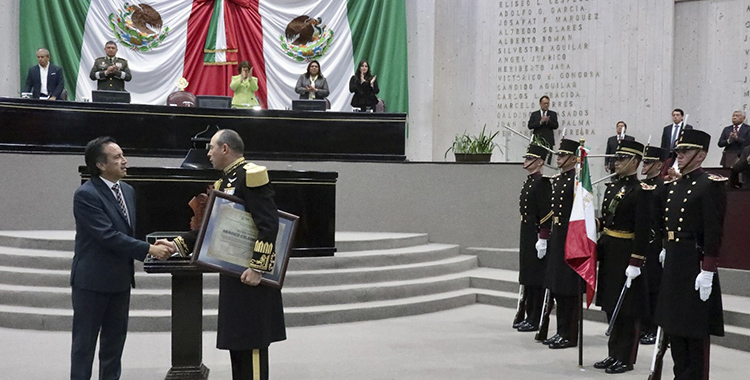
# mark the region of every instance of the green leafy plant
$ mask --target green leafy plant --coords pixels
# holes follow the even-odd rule
[[[484,124],[481,134],[474,136],[470,135],[465,132],[460,135],[456,135],[452,144],[445,152],[444,157],[447,157],[448,152],[452,151],[456,154],[489,154],[496,148],[502,152],[501,147],[492,140],[500,133],[498,131],[490,135],[486,134],[486,124]]]

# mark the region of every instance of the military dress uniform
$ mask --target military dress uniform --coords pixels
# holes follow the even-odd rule
[[[268,378],[268,347],[270,343],[286,339],[282,299],[280,289],[260,285],[250,286],[242,283],[238,277],[220,273],[220,282],[217,335],[217,348],[230,350],[233,370],[233,378],[251,379],[255,380]],[[259,233],[253,251],[253,256],[250,267],[260,271],[271,271],[274,265],[275,255],[274,245],[278,230],[278,211],[273,199],[274,192],[268,179],[266,168],[247,162],[242,157],[225,168],[222,177],[214,185],[214,189],[239,197],[244,201],[246,210],[251,214]],[[197,236],[197,231],[192,231],[174,240],[180,253],[185,254],[192,252]]]
[[[646,250],[646,260],[643,267],[643,275],[647,283],[649,312],[641,318],[641,333],[640,344],[654,344],[656,340],[657,325],[654,321],[654,317],[661,281],[663,269],[659,259],[659,255],[662,249],[662,241],[661,230],[658,226],[658,220],[661,216],[661,210],[663,210],[664,194],[664,179],[658,174],[652,177],[642,180],[642,183],[654,188],[653,192],[652,221],[652,235]],[[643,161],[645,165],[650,161],[654,161],[665,162],[667,152],[660,148],[654,146],[650,146],[645,149]],[[653,222],[657,222],[655,226]]]
[[[573,204],[574,193],[575,169],[571,169],[554,177],[552,181],[551,208],[553,213],[552,220],[552,227],[550,235],[547,256],[547,266],[545,276],[545,288],[550,289],[557,306],[557,334],[542,342],[552,348],[563,348],[576,346],[578,336],[579,307],[581,308],[581,295],[584,288],[582,278],[565,262],[565,247],[569,221]],[[578,142],[571,140],[563,139],[558,150],[559,153],[575,154],[579,146]]]
[[[629,265],[641,268],[646,258],[645,251],[651,236],[651,213],[653,205],[652,193],[655,188],[641,183],[637,177],[637,173],[629,176],[621,177],[607,184],[602,204],[602,212],[598,225],[602,233],[597,244],[597,255],[599,263],[596,303],[606,314],[609,322],[612,318],[621,292],[626,280],[625,272]],[[613,329],[608,341],[608,358],[595,364],[595,368],[606,369],[607,373],[620,373],[631,370],[635,360],[638,346],[640,317],[648,313],[647,288],[644,276],[637,276],[627,291],[618,315],[613,324]],[[623,140],[617,148],[616,156],[640,160],[643,154],[643,145],[633,140]]]
[[[95,61],[90,73],[90,80],[97,80],[97,90],[125,91],[125,82],[131,80],[132,76],[126,59],[118,57],[98,57]],[[113,65],[118,68],[119,72],[107,75],[106,72],[107,68]]]
[[[724,336],[723,311],[719,278],[716,272],[721,239],[726,198],[725,187],[726,178],[710,174],[698,168],[666,186],[666,198],[662,222],[665,240],[666,256],[655,320],[664,330],[669,341],[674,363],[675,379],[708,379],[709,335]],[[707,151],[711,136],[700,130],[685,130],[678,142],[676,149],[701,149]],[[699,291],[695,290],[697,278],[702,271],[712,272],[712,290],[706,301],[700,300]]]
[[[546,268],[546,257],[539,259],[537,253],[536,244],[539,239],[548,239],[550,230],[552,214],[550,200],[551,190],[549,178],[545,177],[539,172],[528,175],[520,194],[519,207],[521,218],[519,260],[519,282],[524,288],[524,297],[526,301],[526,314],[525,323],[518,327],[519,331],[534,331],[538,329],[543,306],[544,290],[544,279]],[[537,158],[543,161],[546,157],[547,152],[545,148],[532,144],[528,149],[525,157]]]

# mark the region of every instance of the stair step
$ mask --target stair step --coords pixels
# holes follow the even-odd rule
[[[23,267],[42,269],[65,269],[70,270],[73,256],[73,251],[48,250],[44,249],[24,248],[10,247],[0,246],[0,266]]]
[[[320,257],[310,258],[302,257],[290,259],[288,271],[355,268],[388,266],[409,264],[426,261],[431,261],[453,257],[459,255],[459,246],[444,244],[425,244],[420,246],[351,252],[337,252],[333,257]]]
[[[75,231],[63,230],[36,230],[34,231],[0,231],[0,246],[34,249],[69,251],[74,251],[74,243]]]
[[[367,232],[356,232],[342,231],[335,234],[337,253],[342,252],[349,252],[401,248],[419,245],[423,245],[428,243],[428,234],[424,233],[389,233]]]

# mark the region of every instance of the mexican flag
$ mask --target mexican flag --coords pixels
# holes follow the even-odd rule
[[[596,267],[597,263],[596,252],[596,228],[591,179],[587,157],[588,151],[580,146],[580,158],[576,168],[575,193],[568,229],[565,248],[565,259],[569,266],[579,274],[585,281],[587,285],[587,306],[591,305],[596,287]]]
[[[63,67],[69,99],[80,101],[90,96],[97,83],[89,77],[95,59],[105,55],[104,46],[107,41],[115,41],[118,47],[117,56],[127,59],[133,79],[125,84],[133,103],[166,104],[167,95],[177,90],[179,78],[185,78],[189,85],[184,89],[197,95],[233,95],[229,84],[241,61],[249,60],[260,87],[256,94],[264,108],[287,109],[299,95],[294,92],[294,85],[311,60],[318,60],[331,92],[331,110],[350,111],[351,95],[348,84],[360,60],[367,60],[382,92],[378,96],[387,102],[388,111],[408,112],[405,0],[386,1],[370,0],[129,0],[25,0],[20,3],[20,56],[22,84],[29,66],[36,64],[35,51],[42,46],[50,50],[52,63]]]

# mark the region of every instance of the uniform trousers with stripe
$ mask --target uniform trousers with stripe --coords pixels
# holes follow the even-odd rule
[[[230,350],[230,356],[232,368],[232,380],[268,380],[268,347],[263,348],[250,350]]]
[[[639,321],[632,316],[620,313],[614,323],[613,328],[608,340],[608,356],[612,357],[626,364],[635,364],[640,334],[639,333]],[[611,322],[612,313],[607,312],[607,320]]]
[[[670,343],[670,348],[674,364],[673,371],[674,369],[675,380],[708,380],[709,376],[710,340],[709,336],[702,338],[691,338],[668,334],[667,337]]]

